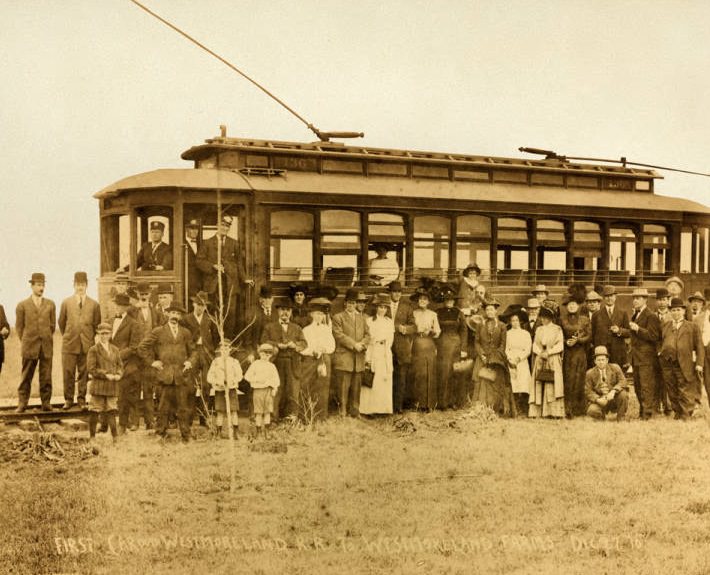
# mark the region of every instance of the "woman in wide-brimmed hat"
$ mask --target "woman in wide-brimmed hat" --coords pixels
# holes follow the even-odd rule
[[[522,327],[529,321],[528,315],[521,305],[511,305],[500,315],[500,319],[509,325],[506,337],[505,353],[508,363],[512,391],[516,405],[517,415],[527,416],[531,379],[529,360],[532,348],[532,339],[529,331]]]
[[[478,328],[474,345],[476,358],[473,373],[473,400],[489,406],[501,415],[513,416],[515,412],[507,360],[505,353],[507,330],[505,325],[497,317],[497,311],[501,304],[497,300],[491,299],[484,302],[484,310],[485,318]]]
[[[561,327],[553,322],[555,315],[553,311],[547,307],[541,307],[539,316],[542,323],[536,330],[533,342],[533,350],[534,358],[532,376],[533,381],[529,403],[528,417],[548,417],[561,418],[565,416],[562,358],[564,347],[564,336]]]
[[[416,329],[412,346],[413,399],[415,404],[421,409],[431,410],[436,407],[438,400],[438,393],[436,375],[436,346],[433,339],[439,337],[441,330],[436,313],[428,308],[431,300],[428,290],[419,287],[411,297],[416,306],[412,313]]]
[[[392,346],[394,338],[394,320],[386,315],[390,305],[390,296],[386,293],[379,293],[374,297],[375,314],[366,320],[369,329],[370,337],[366,352],[366,368],[373,372],[372,387],[362,386],[360,394],[360,405],[359,409],[361,414],[391,414],[393,410],[393,369]]]
[[[458,288],[459,305],[466,315],[468,310],[477,304],[480,305],[480,293],[477,293],[477,288],[480,284],[478,279],[481,273],[480,267],[474,263],[470,263],[462,272],[461,279]]]
[[[459,308],[455,306],[457,296],[454,286],[444,283],[439,292],[438,301],[445,305],[437,310],[437,316],[441,330],[441,334],[437,341],[437,372],[438,394],[438,408],[443,409],[463,405],[466,396],[462,393],[463,384],[462,377],[453,370],[454,363],[467,357],[468,328],[463,314]]]
[[[561,317],[560,322],[563,331],[565,342],[563,361],[563,377],[566,415],[570,417],[586,415],[585,382],[588,358],[587,354],[592,335],[591,330],[591,323],[588,317],[580,312],[580,303],[578,294],[570,294],[563,298],[562,305],[566,307],[567,313]]]

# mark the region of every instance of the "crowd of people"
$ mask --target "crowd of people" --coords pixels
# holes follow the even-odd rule
[[[480,270],[474,263],[464,270],[459,285],[425,280],[408,298],[397,279],[372,296],[353,286],[345,292],[341,311],[335,308],[337,288],[291,284],[288,296],[275,298],[269,285],[260,287],[257,304],[246,327],[234,341],[224,337],[226,327],[215,320],[215,302],[207,292],[199,291],[190,298],[190,311],[175,302],[169,287],[154,292],[142,282],[113,297],[111,319],[102,321],[99,303],[87,296],[88,279],[84,271],[74,274],[74,294],[62,301],[57,321],[55,303],[44,297],[45,279],[42,273],[31,274],[31,296],[18,304],[16,326],[22,352],[22,373],[18,391],[18,412],[26,411],[34,372],[38,365],[41,408],[51,410],[52,337],[57,323],[62,335],[64,409],[89,407],[92,438],[100,427],[116,436],[137,429],[142,417],[145,427],[163,438],[175,422],[184,441],[190,440],[193,421],[212,422],[219,435],[229,422],[238,437],[240,413],[248,412],[258,435],[267,437],[271,423],[288,417],[314,422],[333,415],[358,417],[397,413],[410,409],[429,411],[462,408],[476,401],[507,417],[556,418],[587,416],[600,420],[613,411],[619,421],[627,418],[630,373],[642,421],[664,413],[688,420],[699,407],[703,385],[710,392],[710,310],[706,308],[707,289],[682,300],[683,282],[675,276],[655,292],[656,308],[647,307],[651,295],[643,286],[633,289],[631,314],[616,304],[617,292],[611,284],[593,289],[574,283],[560,301],[554,300],[544,285],[535,286],[526,302],[504,309],[479,280]],[[0,305],[0,337],[7,338],[10,329]]]

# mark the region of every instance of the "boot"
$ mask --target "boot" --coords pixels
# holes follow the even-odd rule
[[[233,440],[238,440],[238,425],[234,425],[233,428]]]
[[[271,436],[269,430],[269,425],[267,425],[265,424],[263,428],[263,436],[264,440],[266,440],[270,439]]]
[[[100,426],[98,430],[101,433],[108,431],[108,425],[106,419],[106,415],[105,413],[101,413],[100,418]]]
[[[215,436],[218,440],[219,439],[222,437],[222,431],[223,427],[220,425],[219,425],[214,428],[216,429]]]
[[[90,440],[95,438],[98,421],[98,413],[91,411],[89,418],[89,424]]]
[[[109,427],[111,432],[112,440],[115,444],[118,435],[116,421],[116,416],[114,410],[106,415]]]

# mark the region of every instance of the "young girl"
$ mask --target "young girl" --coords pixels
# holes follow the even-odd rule
[[[271,422],[271,414],[273,410],[274,396],[280,384],[278,372],[271,360],[274,350],[273,346],[268,343],[263,343],[258,347],[259,359],[254,361],[249,367],[244,377],[251,385],[253,392],[253,410],[255,418],[256,432],[257,437],[261,435],[266,439],[268,435],[268,427]]]
[[[98,342],[87,351],[87,372],[91,380],[89,385],[90,399],[89,403],[90,417],[89,424],[90,438],[94,440],[100,413],[104,417],[110,428],[114,443],[117,437],[116,416],[118,405],[117,399],[118,391],[118,382],[121,378],[123,373],[123,366],[119,350],[116,346],[110,343],[112,328],[108,323],[102,323],[97,326]]]
[[[207,376],[207,381],[211,384],[215,399],[216,423],[216,437],[222,437],[222,430],[227,410],[225,389],[229,390],[231,421],[233,428],[233,440],[238,439],[238,395],[244,395],[238,388],[238,384],[244,378],[239,361],[230,355],[231,348],[228,343],[223,343],[216,351],[216,355],[210,366]]]

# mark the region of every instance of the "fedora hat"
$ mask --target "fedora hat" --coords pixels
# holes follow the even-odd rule
[[[403,290],[401,283],[398,281],[392,281],[388,286],[389,293],[390,292],[402,292]]]
[[[44,283],[46,282],[45,278],[45,274],[40,272],[36,272],[32,273],[31,278],[28,283]]]
[[[353,288],[348,288],[345,294],[344,299],[346,302],[351,301],[357,301],[359,293],[357,289]]]
[[[277,308],[288,309],[292,309],[293,307],[293,303],[289,298],[285,297],[280,297],[275,301],[274,306]]]
[[[200,291],[189,298],[194,302],[205,306],[209,306],[209,296],[205,291]]]
[[[149,294],[151,293],[151,289],[148,283],[144,282],[139,282],[135,287],[135,292],[138,294]]]
[[[658,288],[656,291],[656,298],[658,299],[666,297],[669,297],[670,295],[668,291],[665,287],[661,287],[663,288]]]
[[[532,294],[539,293],[544,293],[549,294],[549,290],[548,289],[544,284],[539,284],[535,286],[534,287],[531,291]]]
[[[168,284],[160,284],[157,289],[156,293],[159,295],[163,294],[174,294],[172,285]]]
[[[688,297],[688,301],[690,302],[694,300],[701,301],[702,303],[706,303],[706,300],[704,296],[700,291],[695,291],[692,295]]]
[[[541,305],[539,301],[535,298],[529,298],[527,302],[527,309],[537,309],[541,307]]]
[[[183,314],[187,313],[185,309],[179,304],[175,302],[172,302],[165,310],[165,312],[178,312],[182,314]]]
[[[88,277],[86,272],[82,271],[78,271],[74,273],[74,283],[77,284],[88,284]]]
[[[650,294],[649,293],[647,289],[642,287],[636,287],[630,296],[635,297],[641,297],[648,298]]]
[[[264,298],[269,298],[273,297],[273,295],[272,290],[270,286],[262,285],[259,290],[259,296],[257,297]]]
[[[602,295],[605,297],[609,296],[616,295],[616,288],[612,285],[607,285],[603,287],[603,290]]]
[[[601,301],[602,297],[594,290],[590,290],[587,294],[586,297],[586,301]]]
[[[601,346],[596,346],[594,349],[594,357],[600,356],[603,355],[609,358],[609,354],[607,349],[606,346],[600,345]]]

